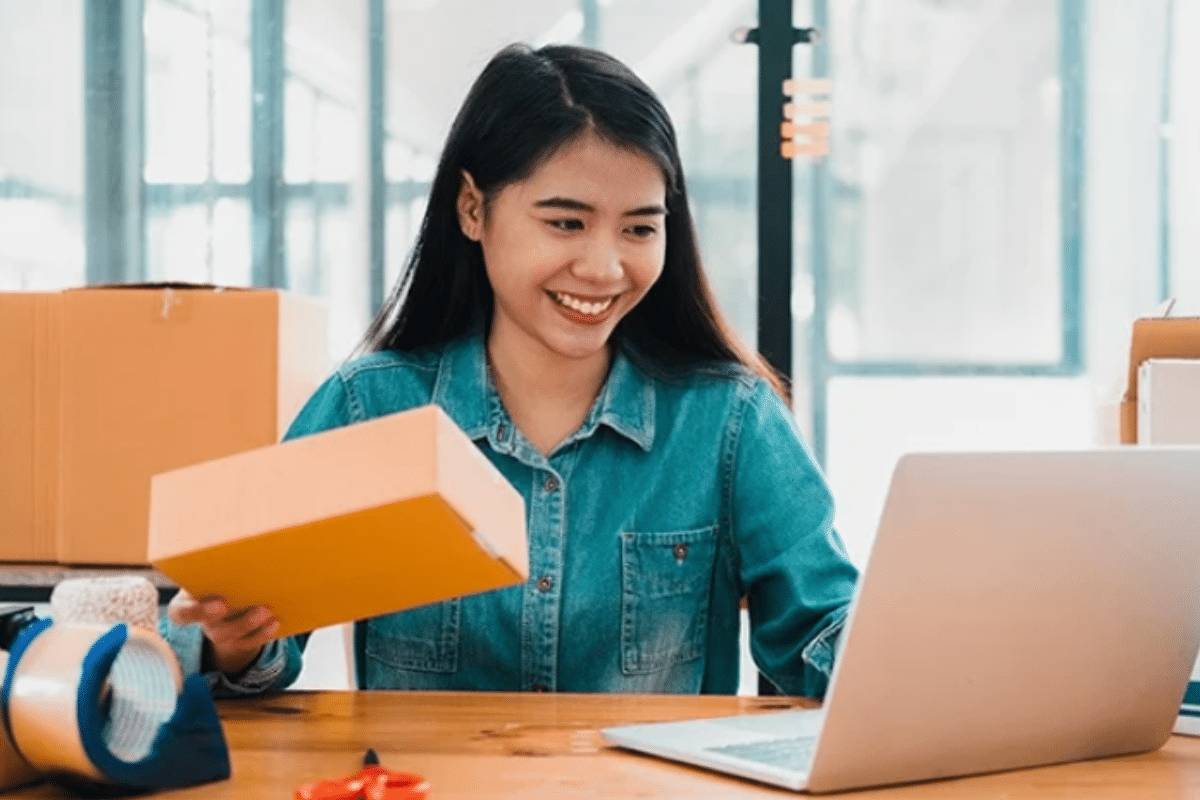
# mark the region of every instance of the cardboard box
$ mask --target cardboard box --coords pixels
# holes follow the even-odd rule
[[[1127,444],[1138,443],[1138,374],[1141,364],[1151,358],[1200,359],[1200,318],[1194,317],[1163,318],[1141,318],[1134,322],[1131,343],[1129,369],[1126,387],[1120,406],[1120,442]]]
[[[281,624],[280,637],[522,582],[529,571],[523,498],[440,408],[431,405],[155,476],[151,487],[150,558],[155,567],[195,596],[221,595],[235,608],[261,604],[272,607]]]
[[[54,561],[56,557],[58,449],[57,401],[59,376],[58,317],[58,295],[44,293],[0,292],[0,561]]]
[[[328,370],[325,311],[318,301],[274,291],[174,285],[131,285],[77,289],[48,293],[0,293],[0,368],[7,371],[0,401],[0,481],[0,560],[52,560],[82,564],[146,564],[150,477],[159,472],[274,443]]]
[[[1200,444],[1200,359],[1148,359],[1139,367],[1138,388],[1138,427],[1137,440],[1139,444]]]

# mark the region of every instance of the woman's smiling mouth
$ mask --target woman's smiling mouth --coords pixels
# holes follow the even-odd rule
[[[574,316],[599,319],[612,307],[618,295],[611,296],[601,301],[590,301],[570,294],[548,290],[546,292],[559,307],[574,312]]]

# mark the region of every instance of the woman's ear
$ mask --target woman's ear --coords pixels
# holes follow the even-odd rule
[[[484,211],[484,197],[477,187],[472,177],[467,171],[462,170],[462,181],[456,203],[457,212],[461,230],[468,239],[479,241],[481,237]]]

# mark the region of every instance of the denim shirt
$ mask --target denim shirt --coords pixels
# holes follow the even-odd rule
[[[823,696],[857,575],[833,526],[832,497],[786,406],[763,379],[737,366],[697,370],[681,378],[653,377],[617,345],[607,379],[582,426],[545,457],[515,428],[489,376],[483,331],[477,330],[443,347],[408,353],[384,351],[347,363],[322,385],[302,409],[284,438],[294,438],[428,404],[439,404],[525,498],[530,574],[523,584],[369,619],[356,624],[357,681],[362,688],[650,693],[735,693],[739,680],[739,600],[748,599],[752,653],[760,671],[786,694]],[[305,636],[271,643],[236,684],[217,674],[209,676],[218,694],[240,694],[285,687],[298,675]],[[167,624],[165,629],[189,672],[199,669],[198,634]]]

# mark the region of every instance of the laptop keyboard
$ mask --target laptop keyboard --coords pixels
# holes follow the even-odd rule
[[[804,772],[809,770],[816,747],[817,737],[805,737],[774,739],[712,747],[707,750],[741,758],[774,767]]]

